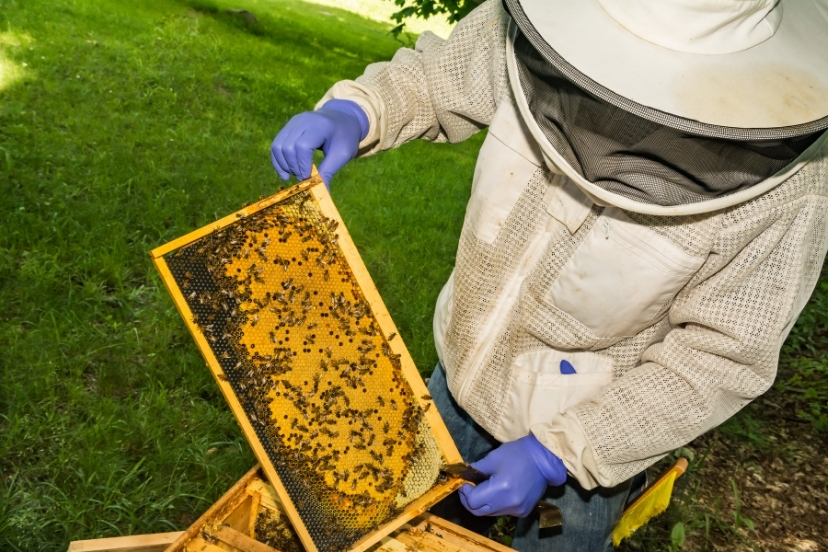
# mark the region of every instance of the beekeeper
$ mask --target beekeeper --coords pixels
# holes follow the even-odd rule
[[[326,182],[352,157],[384,151],[416,138],[455,143],[489,127],[478,158],[454,270],[438,299],[433,326],[440,362],[428,386],[463,456],[492,477],[486,483],[461,489],[461,502],[473,515],[528,515],[541,495],[561,506],[565,522],[561,532],[539,540],[532,516],[520,520],[513,544],[519,550],[593,551],[611,549],[610,535],[629,495],[631,478],[667,454],[728,419],[773,384],[781,346],[816,284],[828,243],[828,0],[488,0],[458,24],[447,41],[424,32],[414,50],[401,48],[391,61],[369,65],[359,79],[335,83],[313,111],[295,116],[272,142],[272,161],[281,178],[309,176],[314,148],[326,153],[319,170]]]

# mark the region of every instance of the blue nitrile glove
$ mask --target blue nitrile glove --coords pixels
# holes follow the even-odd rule
[[[279,176],[285,181],[289,180],[291,173],[302,181],[310,177],[314,149],[321,149],[326,156],[318,168],[320,175],[326,184],[330,183],[332,176],[357,154],[359,143],[367,136],[369,129],[369,120],[366,114],[358,104],[349,100],[334,99],[328,101],[318,110],[301,113],[293,117],[278,134],[271,145],[271,157],[273,165]]]
[[[567,480],[567,471],[562,461],[538,441],[534,435],[530,434],[517,440],[505,443],[471,466],[490,476],[488,480],[476,486],[465,484],[459,491],[461,502],[466,509],[478,516],[490,516],[511,515],[519,517],[525,517],[533,512],[535,506],[545,492],[548,485],[557,486],[562,485]]]

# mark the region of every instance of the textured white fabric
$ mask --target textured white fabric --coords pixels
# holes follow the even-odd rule
[[[674,51],[697,54],[718,55],[742,51],[760,44],[774,35],[783,17],[782,0],[597,0],[603,9],[620,25],[643,40]]]
[[[552,144],[538,123],[524,93],[513,47],[517,34],[517,28],[513,23],[509,29],[509,39],[507,43],[507,68],[516,103],[524,121],[525,126],[535,138],[549,166],[555,166],[574,181],[595,201],[602,204],[612,204],[628,210],[644,213],[660,215],[681,215],[702,213],[729,207],[754,198],[768,191],[789,178],[798,171],[826,146],[828,137],[825,133],[798,157],[783,167],[774,175],[739,191],[710,199],[666,204],[658,204],[638,198],[622,195],[622,190],[606,189],[583,177]],[[671,182],[656,178],[651,184],[662,186]],[[600,141],[602,136],[598,133],[594,133],[595,138]],[[671,164],[672,169],[678,168]]]
[[[782,19],[772,37],[750,48],[728,54],[710,55],[675,51],[643,39],[622,26],[595,0],[506,0],[516,19],[527,19],[528,26],[521,20],[521,28],[527,36],[535,35],[592,85],[577,84],[615,105],[634,103],[643,108],[679,117],[707,124],[748,129],[764,129],[802,125],[828,116],[828,28],[828,0],[786,0]]]
[[[415,138],[456,142],[491,124],[476,172],[475,193],[469,210],[498,213],[494,220],[468,216],[461,235],[454,274],[442,294],[435,322],[436,340],[452,394],[479,424],[501,441],[513,439],[530,431],[561,459],[584,487],[616,485],[734,414],[773,384],[780,345],[814,288],[828,245],[828,161],[824,148],[774,189],[745,203],[717,211],[683,216],[657,216],[597,206],[554,165],[537,165],[532,139],[501,138],[522,128],[508,84],[505,54],[507,19],[499,0],[488,0],[460,23],[446,42],[426,35],[413,50],[400,50],[391,62],[370,65],[358,82],[356,98],[379,97],[370,120],[386,126],[372,135],[385,137],[377,149],[389,149]],[[593,256],[609,242],[617,243],[613,221],[619,219],[639,237],[636,261],[647,273],[647,280],[622,292],[609,286],[594,290],[593,302],[624,306],[626,300],[640,303],[647,316],[620,317],[598,330],[575,303],[566,305],[554,298],[578,291],[573,287],[551,292],[573,258]],[[612,377],[600,382],[579,381],[578,404],[567,404],[568,391],[555,386],[555,363],[563,359]],[[500,154],[510,156],[523,178],[477,186]],[[612,249],[604,269],[622,273],[629,258]],[[671,271],[661,271],[665,254],[669,265],[688,268],[678,283]],[[656,254],[645,244],[659,244]]]

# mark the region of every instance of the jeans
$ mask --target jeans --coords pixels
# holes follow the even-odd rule
[[[564,486],[548,488],[543,499],[558,506],[563,513],[563,526],[539,530],[537,513],[518,520],[512,546],[517,550],[525,552],[597,552],[612,551],[611,534],[622,513],[630,493],[630,480],[612,488],[597,488],[590,491],[584,490],[574,478],[569,478]],[[444,368],[438,364],[428,384],[430,394],[463,458],[469,463],[478,461],[499,445],[498,441],[477,424],[471,418],[456,402],[448,390]],[[497,518],[493,517],[477,517],[467,511],[460,502],[456,492],[430,509],[432,513],[480,534],[486,534]]]

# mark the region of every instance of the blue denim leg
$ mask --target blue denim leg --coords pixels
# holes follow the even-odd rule
[[[599,552],[612,551],[611,534],[624,509],[630,489],[629,481],[612,488],[599,488],[589,491],[584,490],[574,479],[569,478],[565,485],[558,487],[549,487],[544,497],[546,501],[555,504],[561,509],[563,516],[563,523],[561,527],[539,530],[537,514],[518,520],[517,526],[512,545],[515,549],[525,552]]]
[[[601,488],[586,492],[574,479],[570,478],[565,485],[548,489],[543,499],[560,506],[564,520],[563,527],[546,529],[539,532],[537,514],[518,520],[517,528],[512,545],[515,549],[524,552],[542,551],[547,552],[597,552],[612,551],[611,532],[623,511],[630,488],[629,481],[611,489]],[[473,420],[456,402],[448,390],[444,369],[438,364],[428,384],[429,392],[461,454],[467,462],[475,462],[501,444]],[[456,492],[430,509],[434,514],[484,535],[495,521],[496,517],[476,517],[464,509]]]

